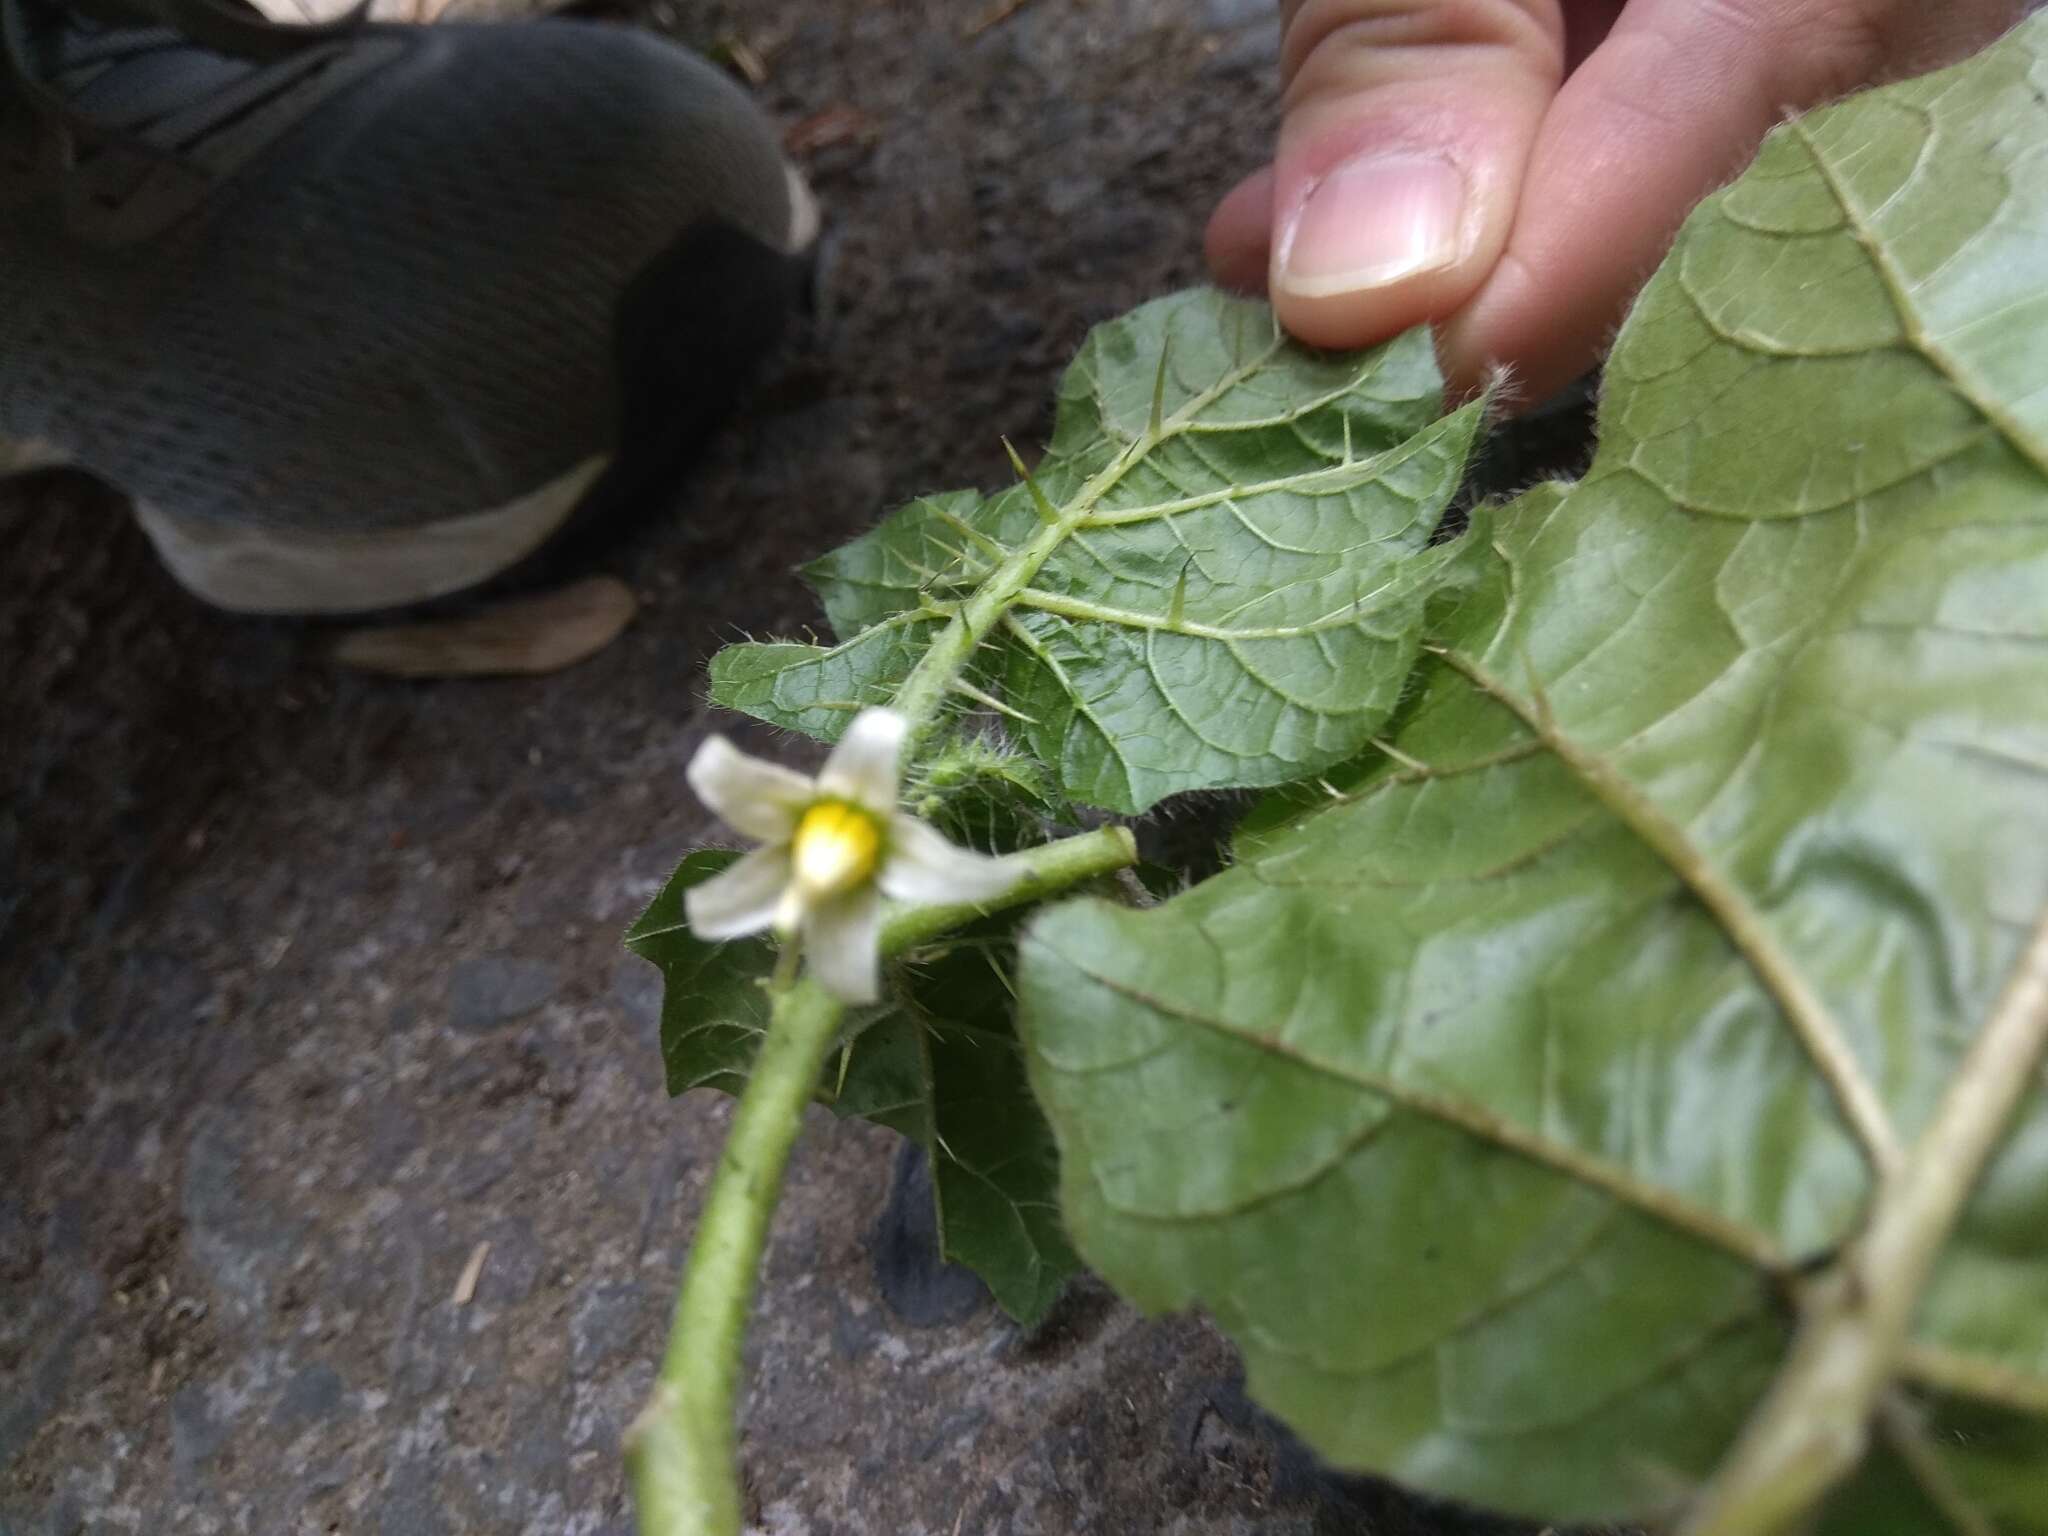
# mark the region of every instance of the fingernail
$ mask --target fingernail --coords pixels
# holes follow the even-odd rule
[[[1458,258],[1467,191],[1463,175],[1450,162],[1434,156],[1377,155],[1341,164],[1312,188],[1282,239],[1277,281],[1298,296],[1319,297],[1383,286],[1417,273],[1449,265]]]

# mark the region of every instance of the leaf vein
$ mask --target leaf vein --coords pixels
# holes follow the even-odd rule
[[[1653,1217],[1677,1231],[1726,1252],[1765,1272],[1781,1273],[1786,1260],[1771,1236],[1656,1185],[1602,1159],[1549,1141],[1482,1108],[1447,1095],[1429,1093],[1382,1074],[1312,1054],[1193,1007],[1163,998],[1062,955],[1059,960],[1095,985],[1164,1016],[1180,1020],[1386,1100],[1605,1193]],[[1155,1214],[1147,1219],[1171,1220]]]

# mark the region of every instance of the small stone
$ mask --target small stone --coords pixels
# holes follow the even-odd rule
[[[186,1147],[180,1196],[186,1252],[228,1302],[230,1312],[240,1319],[265,1311],[271,1291],[304,1227],[268,1207],[250,1186],[248,1171],[249,1151],[225,1110],[206,1110],[197,1115]]]
[[[480,1305],[505,1306],[522,1302],[532,1294],[541,1281],[544,1255],[531,1222],[512,1215],[501,1220],[480,1235],[491,1244],[488,1261],[478,1284],[476,1299]]]
[[[1083,171],[1068,171],[1049,176],[1042,193],[1047,208],[1056,216],[1065,217],[1083,208],[1099,203],[1105,195],[1105,185],[1101,176]]]
[[[379,1536],[444,1536],[449,1527],[436,1494],[437,1474],[433,1460],[416,1456],[403,1462],[391,1472],[379,1520]]]
[[[466,1159],[455,1176],[453,1191],[456,1198],[463,1203],[475,1202],[520,1166],[519,1157],[509,1149],[495,1152],[473,1154]]]
[[[286,1382],[275,1412],[275,1419],[280,1425],[291,1427],[318,1422],[331,1417],[341,1405],[346,1391],[345,1384],[338,1372],[324,1362],[315,1362],[299,1370]]]
[[[422,1118],[397,1096],[380,1095],[373,1102],[366,1120],[368,1132],[364,1147],[363,1166],[374,1181],[381,1182],[389,1179],[399,1167],[419,1146],[425,1130]]]
[[[571,1327],[574,1368],[585,1371],[631,1348],[643,1318],[652,1315],[652,1296],[636,1284],[602,1284],[587,1290],[577,1304]]]
[[[212,1414],[203,1385],[193,1383],[180,1388],[172,1397],[170,1408],[172,1431],[172,1458],[175,1475],[180,1486],[189,1486],[200,1468],[212,1459],[227,1439],[231,1425]]]
[[[449,979],[449,1022],[456,1028],[473,1032],[489,1031],[537,1010],[554,996],[559,983],[556,968],[545,962],[508,955],[487,955],[464,959],[456,964]]]

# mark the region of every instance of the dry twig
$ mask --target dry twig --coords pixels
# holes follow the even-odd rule
[[[475,1246],[459,1276],[451,1298],[451,1303],[456,1307],[466,1306],[472,1301],[483,1267],[491,1246],[488,1241],[481,1241]]]

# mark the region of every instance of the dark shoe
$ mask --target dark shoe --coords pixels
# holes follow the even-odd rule
[[[121,488],[178,580],[219,607],[254,612],[360,612],[410,604],[483,583],[526,558],[592,504],[620,501],[692,442],[780,332],[816,233],[816,209],[764,120],[736,84],[680,48],[633,30],[557,21],[499,25],[278,27],[220,0],[0,0],[0,425],[15,457],[70,462]]]

